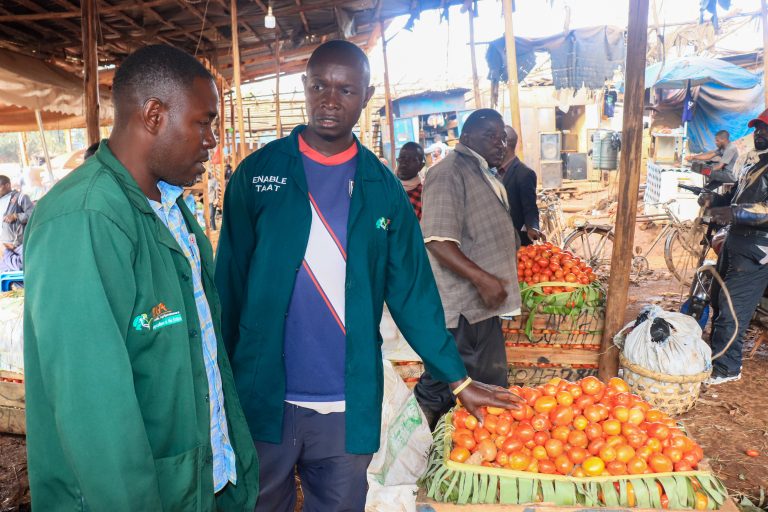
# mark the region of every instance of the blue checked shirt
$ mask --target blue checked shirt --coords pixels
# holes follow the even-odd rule
[[[210,401],[211,441],[213,460],[214,491],[218,492],[229,482],[236,483],[235,455],[229,438],[220,373],[217,362],[217,342],[209,306],[202,284],[200,254],[194,235],[190,234],[180,209],[176,202],[184,189],[159,180],[158,185],[161,195],[161,203],[149,199],[150,204],[160,219],[168,228],[179,245],[190,264],[192,271],[195,301],[200,324],[203,353],[208,383]]]

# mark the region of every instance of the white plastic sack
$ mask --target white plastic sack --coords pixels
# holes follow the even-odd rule
[[[0,370],[23,373],[23,316],[24,300],[23,296],[0,297]]]
[[[368,468],[367,477],[369,487],[366,503],[366,510],[378,512],[415,512],[416,483],[426,470],[428,451],[432,442],[432,436],[425,417],[412,393],[399,376],[389,361],[383,360],[384,394],[383,399],[380,448],[374,455]]]
[[[649,313],[647,319],[631,330],[634,321],[627,325],[615,338],[614,342],[622,351],[623,356],[630,362],[652,371],[674,376],[692,375],[708,370],[711,366],[711,349],[702,338],[702,331],[696,320],[685,314],[665,311],[656,305],[646,308]],[[670,335],[665,341],[659,342],[652,341],[651,328],[654,318],[663,318],[670,326]]]
[[[391,361],[421,361],[421,359],[406,341],[397,327],[388,309],[385,304],[383,311],[382,318],[380,325],[380,331],[383,340],[382,349],[382,354],[383,358]]]

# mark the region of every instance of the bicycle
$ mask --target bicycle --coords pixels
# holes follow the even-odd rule
[[[632,273],[636,276],[650,267],[648,257],[661,240],[664,239],[664,254],[666,266],[677,280],[685,286],[690,286],[695,269],[690,263],[698,259],[699,254],[700,228],[688,221],[682,221],[669,206],[675,202],[674,199],[660,204],[664,211],[663,214],[637,216],[636,222],[663,222],[664,226],[644,253],[638,249],[632,260]],[[614,237],[614,227],[609,225],[587,223],[577,227],[565,237],[563,248],[572,252],[586,261],[598,273],[606,273],[610,267]]]
[[[558,194],[554,191],[543,189],[537,196],[537,203],[539,208],[540,226],[540,230],[544,233],[546,240],[559,247],[562,247],[565,230],[565,224],[563,220],[563,211]]]

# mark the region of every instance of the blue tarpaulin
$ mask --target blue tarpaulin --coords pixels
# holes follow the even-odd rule
[[[666,107],[682,107],[689,80],[691,87],[691,97],[695,104],[688,127],[688,137],[691,151],[697,153],[713,150],[715,133],[720,130],[727,130],[732,141],[749,134],[748,122],[759,115],[765,108],[763,92],[764,88],[762,78],[740,67],[719,59],[699,57],[687,57],[667,60],[664,64],[658,63],[646,68],[645,81],[647,89],[652,87],[669,90],[663,102]]]
[[[751,89],[760,83],[760,77],[740,67],[720,59],[701,57],[687,57],[683,58],[671,59],[654,64],[646,68],[645,77],[645,88],[685,89],[690,81],[690,86],[717,84],[734,89]]]

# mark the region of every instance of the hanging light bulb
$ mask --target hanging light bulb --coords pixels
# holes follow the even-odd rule
[[[264,24],[267,29],[274,29],[276,26],[276,19],[272,11],[272,7],[273,6],[269,5],[267,13],[264,19]]]

